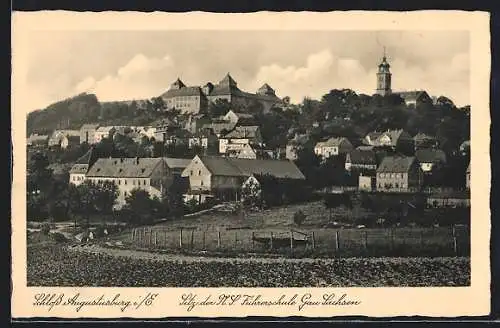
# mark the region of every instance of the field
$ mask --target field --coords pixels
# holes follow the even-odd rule
[[[87,252],[67,249],[60,245],[28,247],[28,265],[27,280],[29,286],[74,286],[183,287],[334,287],[429,286],[466,286],[470,284],[470,258],[359,258],[314,260],[286,259],[218,259],[190,260],[172,256],[156,256],[146,252],[142,257],[132,252],[129,256],[115,256],[105,252]]]
[[[329,257],[338,255],[345,256],[468,256],[470,251],[470,241],[468,229],[463,227],[424,227],[360,228],[344,226],[340,223],[343,217],[368,215],[363,209],[348,211],[342,208],[333,210],[331,221],[328,212],[320,201],[254,212],[235,212],[213,211],[175,221],[164,222],[150,227],[142,227],[121,234],[117,238],[133,247],[155,249],[183,250],[234,253],[242,252],[275,253],[293,252],[295,256],[318,256]],[[306,221],[299,227],[294,225],[291,218],[299,209],[306,214]]]

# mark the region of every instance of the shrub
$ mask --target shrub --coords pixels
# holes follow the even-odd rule
[[[51,235],[53,239],[56,243],[63,243],[67,241],[67,238],[61,233],[56,232]]]
[[[302,224],[306,217],[306,215],[301,211],[303,210],[296,211],[293,217],[293,220],[296,225],[299,226]]]
[[[51,229],[50,224],[46,223],[41,226],[41,233],[45,235],[48,235],[49,234]]]

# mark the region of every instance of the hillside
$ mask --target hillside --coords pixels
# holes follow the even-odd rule
[[[48,134],[57,129],[79,129],[83,124],[98,122],[102,124],[125,125],[140,125],[149,123],[157,119],[163,114],[157,110],[155,103],[148,100],[134,101],[99,102],[97,95],[84,93],[52,104],[46,108],[34,111],[28,114],[27,121],[27,134],[29,135],[34,132],[42,134]]]

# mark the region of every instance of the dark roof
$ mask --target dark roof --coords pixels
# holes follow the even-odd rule
[[[88,177],[112,177],[116,178],[121,177],[132,177],[143,178],[150,177],[156,167],[162,163],[162,158],[102,158],[97,160],[95,164],[90,168],[87,174]]]
[[[377,163],[376,153],[374,151],[370,150],[361,150],[357,149],[352,151],[347,155],[349,160],[350,160],[350,163],[355,164],[376,165]]]
[[[435,140],[435,137],[428,135],[424,133],[419,133],[415,135],[413,139],[416,141]]]
[[[170,89],[164,93],[161,97],[166,98],[182,96],[202,96],[204,95],[200,87],[196,86],[193,86],[189,87],[182,87],[179,89]]]
[[[188,166],[191,161],[190,159],[175,158],[171,158],[165,157],[163,158],[167,166],[171,169],[184,169]]]
[[[226,138],[248,138],[252,139],[257,137],[257,134],[259,130],[259,126],[236,126],[235,129],[230,132],[223,137]]]
[[[322,142],[318,142],[316,145],[316,147],[340,146],[343,142],[348,142],[350,143],[348,139],[344,137],[332,137],[327,140]]]
[[[415,156],[420,163],[435,163],[440,162],[445,163],[446,161],[446,156],[445,152],[439,149],[420,149],[415,152]]]
[[[78,159],[77,160],[70,170],[70,173],[83,174],[85,174],[88,170],[91,165],[97,160],[96,153],[93,148],[90,148],[85,154]]]
[[[384,173],[384,172],[395,173],[404,173],[408,172],[415,161],[415,157],[397,156],[385,156],[377,169],[377,172]]]
[[[415,100],[428,93],[425,92],[427,91],[420,90],[417,90],[413,91],[409,91],[395,92],[393,93],[398,95],[406,101]]]
[[[221,133],[223,130],[230,131],[234,129],[236,125],[235,123],[223,122],[225,123],[208,123],[203,125],[202,128],[205,129],[211,129],[217,134]]]
[[[199,158],[213,175],[248,177],[257,174],[264,175],[268,174],[277,178],[294,179],[305,179],[305,177],[295,164],[291,161],[285,160],[244,159],[223,157],[216,157],[204,156]]]

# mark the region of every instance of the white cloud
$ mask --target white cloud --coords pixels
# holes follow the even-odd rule
[[[350,88],[358,93],[373,94],[376,86],[376,67],[366,69],[357,59],[337,57],[327,50],[308,55],[304,65],[300,67],[292,66],[283,67],[275,63],[263,66],[259,68],[252,83],[253,88],[259,86],[265,82],[269,83],[277,92],[281,96],[290,96],[293,102],[299,102],[306,96],[314,98],[319,98],[330,90],[338,88]],[[459,53],[452,58],[441,61],[437,61],[427,66],[422,67],[415,64],[410,64],[400,57],[390,61],[393,76],[392,81],[392,87],[393,91],[414,90],[426,90],[429,94],[437,96],[445,95],[452,99],[458,106],[469,103],[469,57],[467,53]]]
[[[118,69],[115,74],[109,74],[98,80],[93,77],[88,77],[79,82],[75,88],[75,92],[84,92],[95,93],[100,100],[105,101],[133,99],[148,98],[159,95],[165,87],[162,82],[165,80],[165,76],[174,67],[174,62],[168,55],[161,58],[151,58],[141,54],[137,54],[123,66]]]

